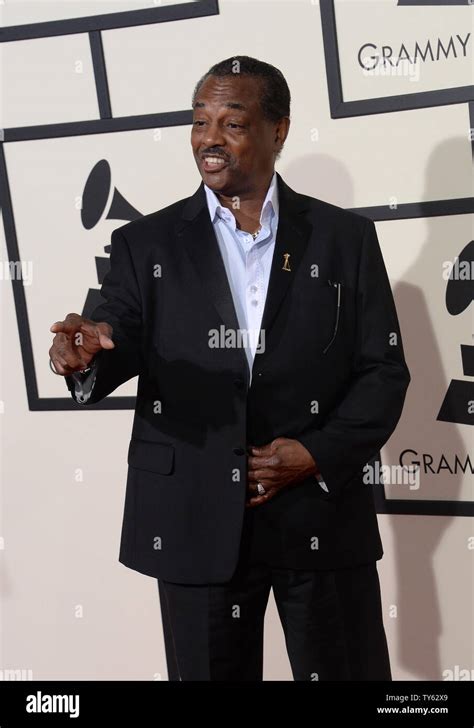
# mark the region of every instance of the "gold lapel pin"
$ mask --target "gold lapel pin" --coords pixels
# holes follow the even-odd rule
[[[284,253],[284,263],[282,269],[283,270],[291,272],[291,269],[289,263],[290,254],[288,253]]]

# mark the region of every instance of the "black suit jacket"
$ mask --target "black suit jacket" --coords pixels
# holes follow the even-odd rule
[[[193,196],[120,227],[112,233],[111,266],[100,291],[107,301],[93,312],[92,319],[111,323],[117,348],[99,353],[96,383],[88,404],[99,401],[132,376],[139,375],[136,406],[128,458],[129,466],[119,560],[143,574],[183,583],[225,582],[234,574],[245,525],[251,525],[253,558],[267,558],[277,566],[321,569],[347,567],[382,557],[372,488],[363,482],[363,466],[378,454],[399,420],[409,379],[394,302],[372,220],[291,190],[279,176],[279,223],[262,326],[265,331],[265,350],[255,356],[251,386],[244,348],[210,348],[210,331],[239,328],[227,277],[208,212],[203,183]],[[313,454],[330,492],[326,494],[311,477],[255,509],[245,509],[247,444],[264,445],[278,436],[298,439]],[[291,271],[283,270],[286,252]]]

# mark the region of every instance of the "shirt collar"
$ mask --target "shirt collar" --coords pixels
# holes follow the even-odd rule
[[[272,212],[278,215],[279,204],[278,195],[278,188],[276,172],[274,172],[263,203],[259,222],[262,226],[270,220]],[[204,184],[206,195],[207,204],[211,220],[214,223],[216,216],[217,216],[233,224],[235,230],[236,224],[235,218],[231,210],[221,205],[214,191]]]

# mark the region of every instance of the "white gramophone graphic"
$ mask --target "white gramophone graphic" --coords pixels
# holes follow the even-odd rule
[[[129,203],[115,187],[112,191],[110,164],[103,158],[92,169],[85,184],[82,200],[81,220],[84,227],[88,230],[92,229],[102,218],[129,221],[135,220],[143,215]],[[88,319],[93,310],[104,301],[98,289],[90,288],[81,314]],[[96,267],[99,286],[103,281],[104,277],[110,266],[109,258],[103,257],[95,257]],[[105,245],[104,251],[110,254],[111,245]],[[104,216],[110,196],[112,197],[108,212]]]

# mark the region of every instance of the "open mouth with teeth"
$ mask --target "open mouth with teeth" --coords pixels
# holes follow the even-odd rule
[[[222,170],[227,165],[227,161],[223,157],[209,155],[202,157],[202,166],[205,172],[217,172]]]

